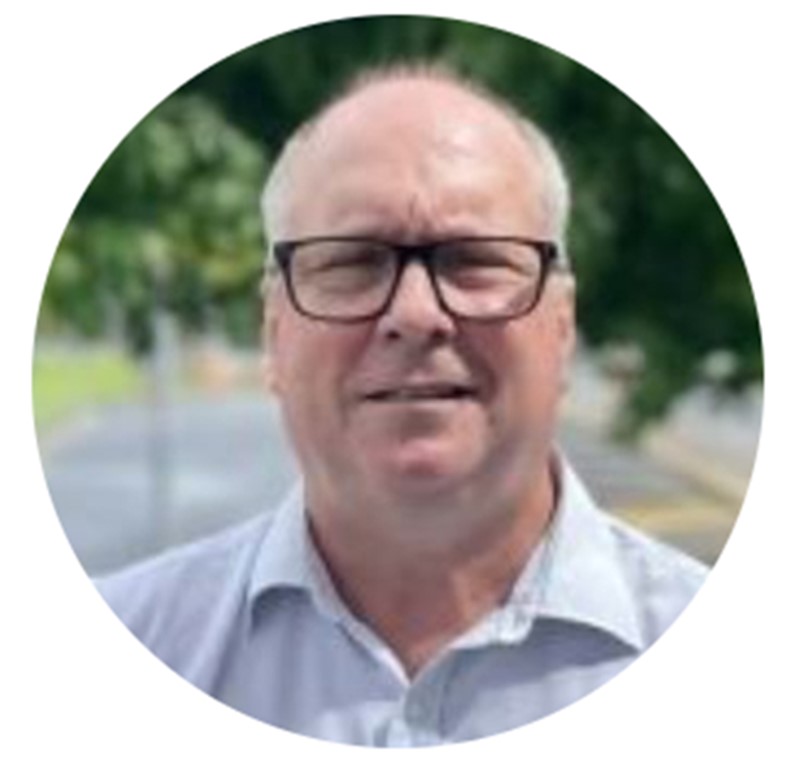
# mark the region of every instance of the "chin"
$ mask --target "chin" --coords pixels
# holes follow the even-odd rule
[[[376,459],[373,455],[368,457],[369,463],[378,467],[378,477],[389,491],[407,493],[423,494],[451,489],[468,480],[471,472],[476,468],[474,462],[475,456],[468,451],[459,451],[450,446],[434,441],[413,441]]]

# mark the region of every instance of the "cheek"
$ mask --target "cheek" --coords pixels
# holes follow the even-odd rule
[[[539,322],[530,325],[531,329],[521,328],[517,323],[514,329],[507,331],[502,341],[490,340],[485,348],[489,365],[493,368],[501,400],[500,409],[507,419],[520,423],[536,423],[543,419],[553,419],[564,382],[563,357],[556,333]]]
[[[333,378],[334,370],[327,360],[332,356],[323,356],[320,342],[314,345],[312,340],[303,337],[293,338],[285,329],[282,334],[283,340],[275,362],[276,394],[289,439],[303,466],[314,459],[316,450],[331,444],[336,435],[338,412],[333,390],[335,383]]]
[[[273,366],[278,395],[292,417],[298,417],[309,425],[336,411],[342,403],[345,382],[360,352],[361,339],[354,328],[306,321],[295,316],[282,322],[279,332],[277,348],[273,357]]]

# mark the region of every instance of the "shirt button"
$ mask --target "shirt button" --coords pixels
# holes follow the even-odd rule
[[[407,723],[420,732],[433,733],[436,727],[435,721],[438,704],[429,702],[422,698],[421,700],[409,706],[405,714]]]

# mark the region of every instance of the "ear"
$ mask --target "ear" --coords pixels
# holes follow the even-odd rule
[[[261,370],[264,389],[278,395],[278,369],[279,341],[279,327],[281,304],[280,287],[275,283],[271,282],[267,284],[262,284],[261,295],[263,300],[262,311],[261,344]]]
[[[561,347],[561,356],[563,364],[563,384],[564,388],[568,385],[571,366],[576,346],[576,282],[573,274],[564,271],[557,282],[558,289],[557,296],[558,300],[556,313],[558,336]]]

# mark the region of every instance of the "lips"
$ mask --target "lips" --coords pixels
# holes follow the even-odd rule
[[[363,399],[372,402],[419,402],[464,400],[473,398],[478,394],[473,386],[456,383],[427,383],[427,384],[395,386],[376,389],[363,394]]]

